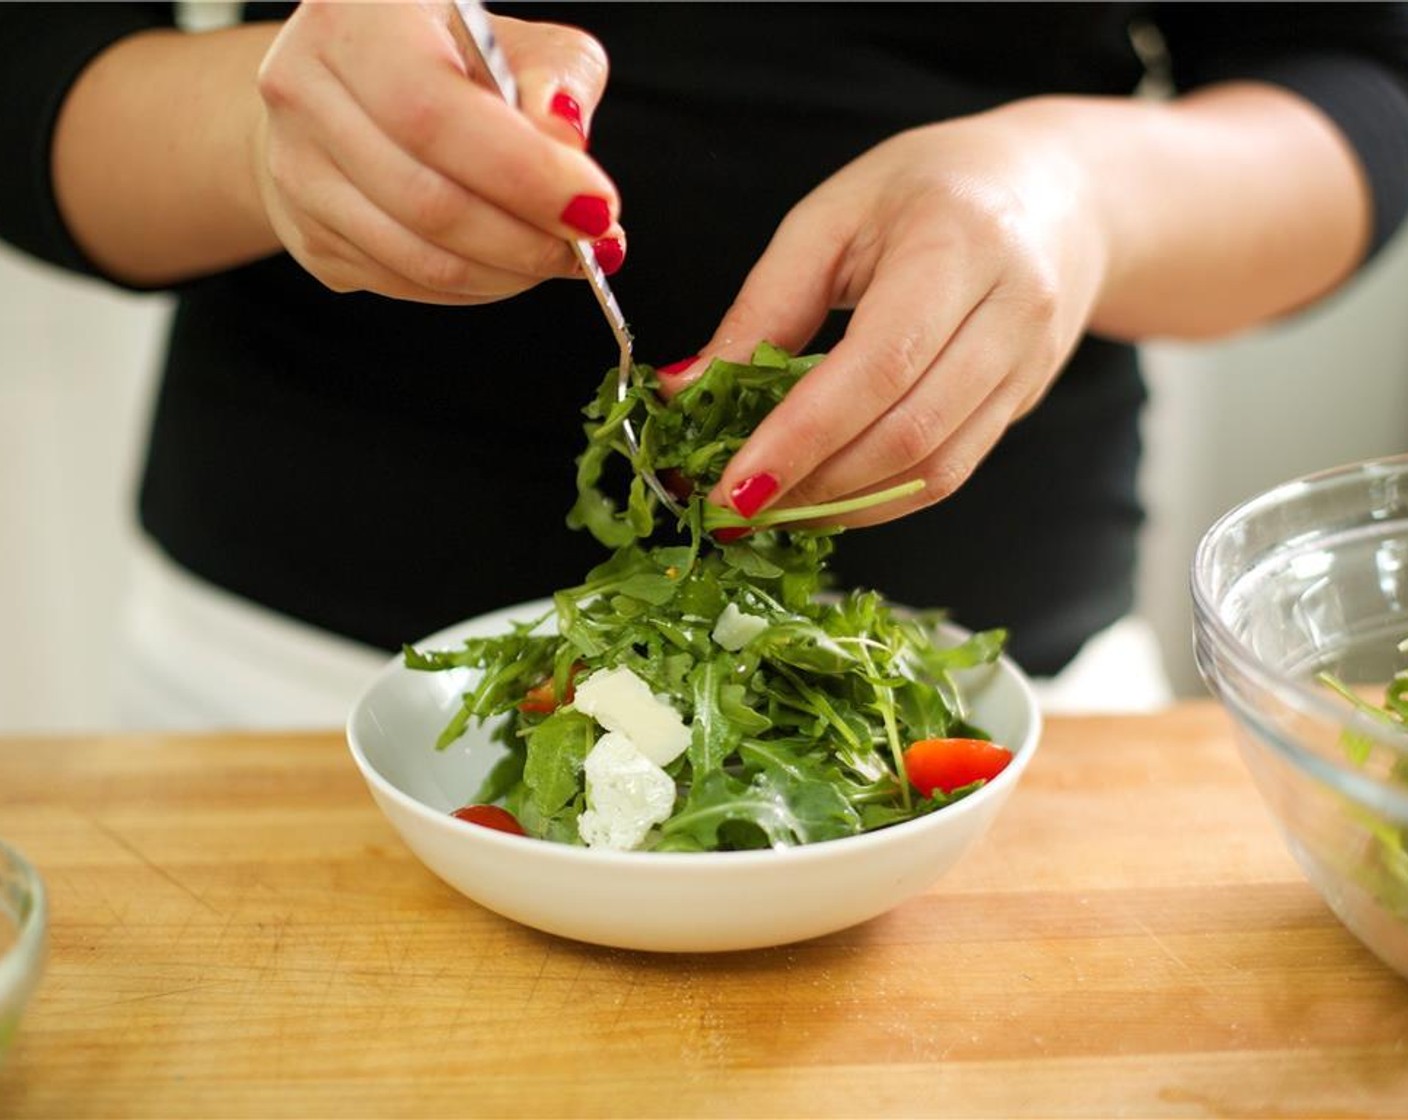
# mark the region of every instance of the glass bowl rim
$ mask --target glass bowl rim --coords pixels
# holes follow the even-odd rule
[[[8,861],[20,874],[28,884],[30,895],[30,905],[23,921],[18,923],[16,940],[9,948],[0,953],[0,997],[16,991],[22,992],[37,973],[42,955],[47,923],[47,895],[44,882],[36,867],[12,844],[0,838],[0,857]]]
[[[1230,660],[1241,674],[1294,709],[1299,714],[1359,733],[1397,757],[1408,759],[1408,728],[1401,730],[1375,719],[1332,696],[1270,666],[1255,656],[1243,641],[1235,635],[1214,605],[1207,578],[1212,552],[1235,524],[1246,521],[1258,512],[1284,503],[1292,494],[1374,474],[1408,476],[1408,453],[1355,461],[1290,479],[1241,501],[1219,516],[1201,535],[1191,564],[1190,587],[1196,624],[1203,629],[1219,655]],[[1350,764],[1339,764],[1295,746],[1293,752],[1298,758],[1315,757],[1317,771],[1330,766],[1358,786],[1370,781],[1379,791],[1391,790],[1391,800],[1402,800],[1403,812],[1408,820],[1408,796],[1372,778]],[[1294,747],[1280,734],[1271,738],[1282,748]],[[1225,689],[1209,679],[1209,684],[1220,696]],[[1257,721],[1259,730],[1265,731],[1264,723]]]

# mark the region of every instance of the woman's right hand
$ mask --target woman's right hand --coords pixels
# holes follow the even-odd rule
[[[552,277],[581,275],[567,239],[590,238],[603,269],[614,273],[625,253],[619,198],[612,181],[585,152],[587,127],[606,84],[607,60],[601,45],[583,31],[563,26],[490,17],[520,86],[521,111],[506,104],[495,91],[448,2],[344,3],[305,0],[277,35],[260,68],[259,90],[266,112],[252,144],[255,173],[268,219],[282,244],[309,272],[334,291],[366,290],[401,299],[440,304],[474,304],[509,297]]]

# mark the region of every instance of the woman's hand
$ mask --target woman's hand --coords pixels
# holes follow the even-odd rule
[[[737,452],[710,499],[750,517],[765,505],[796,507],[861,495],[919,477],[927,486],[914,496],[839,519],[852,526],[888,520],[944,498],[963,483],[1012,422],[1037,404],[1086,329],[1129,341],[1155,336],[1210,338],[1266,322],[1318,300],[1350,275],[1366,249],[1372,213],[1367,187],[1352,148],[1325,114],[1287,89],[1253,82],[1228,82],[1165,103],[1088,97],[1035,98],[979,115],[904,133],[871,150],[824,183],[789,213],[703,354],[741,358],[762,338],[795,351],[806,344],[832,307],[854,307],[845,337]]]
[[[266,110],[251,151],[260,197],[277,238],[308,271],[335,291],[363,290],[426,303],[471,304],[509,297],[551,277],[580,275],[567,239],[590,238],[604,270],[614,272],[625,256],[618,195],[609,177],[585,154],[587,127],[605,86],[608,60],[598,42],[574,28],[494,17],[495,29],[519,83],[522,112],[504,104],[485,74],[449,3],[332,3],[303,2],[281,30],[261,65],[257,87]]]
[[[1101,228],[1088,211],[1089,191],[1078,168],[1058,146],[995,113],[910,131],[881,144],[829,179],[790,211],[703,355],[743,358],[762,337],[794,351],[807,343],[831,307],[855,308],[845,338],[760,427],[732,462],[710,500],[750,516],[763,504],[801,506],[848,498],[921,477],[927,485],[917,495],[842,518],[849,525],[879,523],[944,498],[963,482],[1011,423],[1038,402],[1085,328],[1104,276],[1106,255]]]

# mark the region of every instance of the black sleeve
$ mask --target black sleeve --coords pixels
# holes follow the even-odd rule
[[[1182,91],[1226,80],[1255,80],[1278,84],[1314,103],[1336,124],[1356,152],[1367,178],[1374,208],[1370,256],[1390,239],[1408,211],[1408,3],[1193,3],[1155,4],[1152,16],[1167,46],[1173,84]]]
[[[163,3],[14,3],[0,3],[0,132],[0,238],[37,257],[73,271],[91,275],[101,275],[75,243],[62,220],[55,197],[51,171],[52,138],[60,109],[72,84],[97,54],[119,39],[139,31],[174,26],[174,5]]]

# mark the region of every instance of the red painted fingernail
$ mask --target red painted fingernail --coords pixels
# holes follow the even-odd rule
[[[578,195],[571,200],[561,214],[561,221],[589,237],[599,237],[611,227],[611,218],[609,206],[606,200],[598,196]]]
[[[749,518],[755,515],[779,488],[779,480],[772,474],[764,472],[749,477],[730,491],[730,499],[735,509],[742,517]]]
[[[549,108],[550,112],[566,121],[585,140],[586,135],[579,102],[567,92],[559,90],[551,98]]]
[[[597,240],[592,243],[592,249],[596,260],[603,272],[608,276],[614,275],[620,268],[625,258],[625,251],[621,240],[613,237]]]
[[[712,531],[713,538],[720,544],[732,543],[751,534],[753,530],[745,526],[736,526],[734,527],[722,527]]]
[[[682,373],[699,360],[699,355],[695,355],[685,359],[656,367],[656,373],[668,376],[674,376]]]

